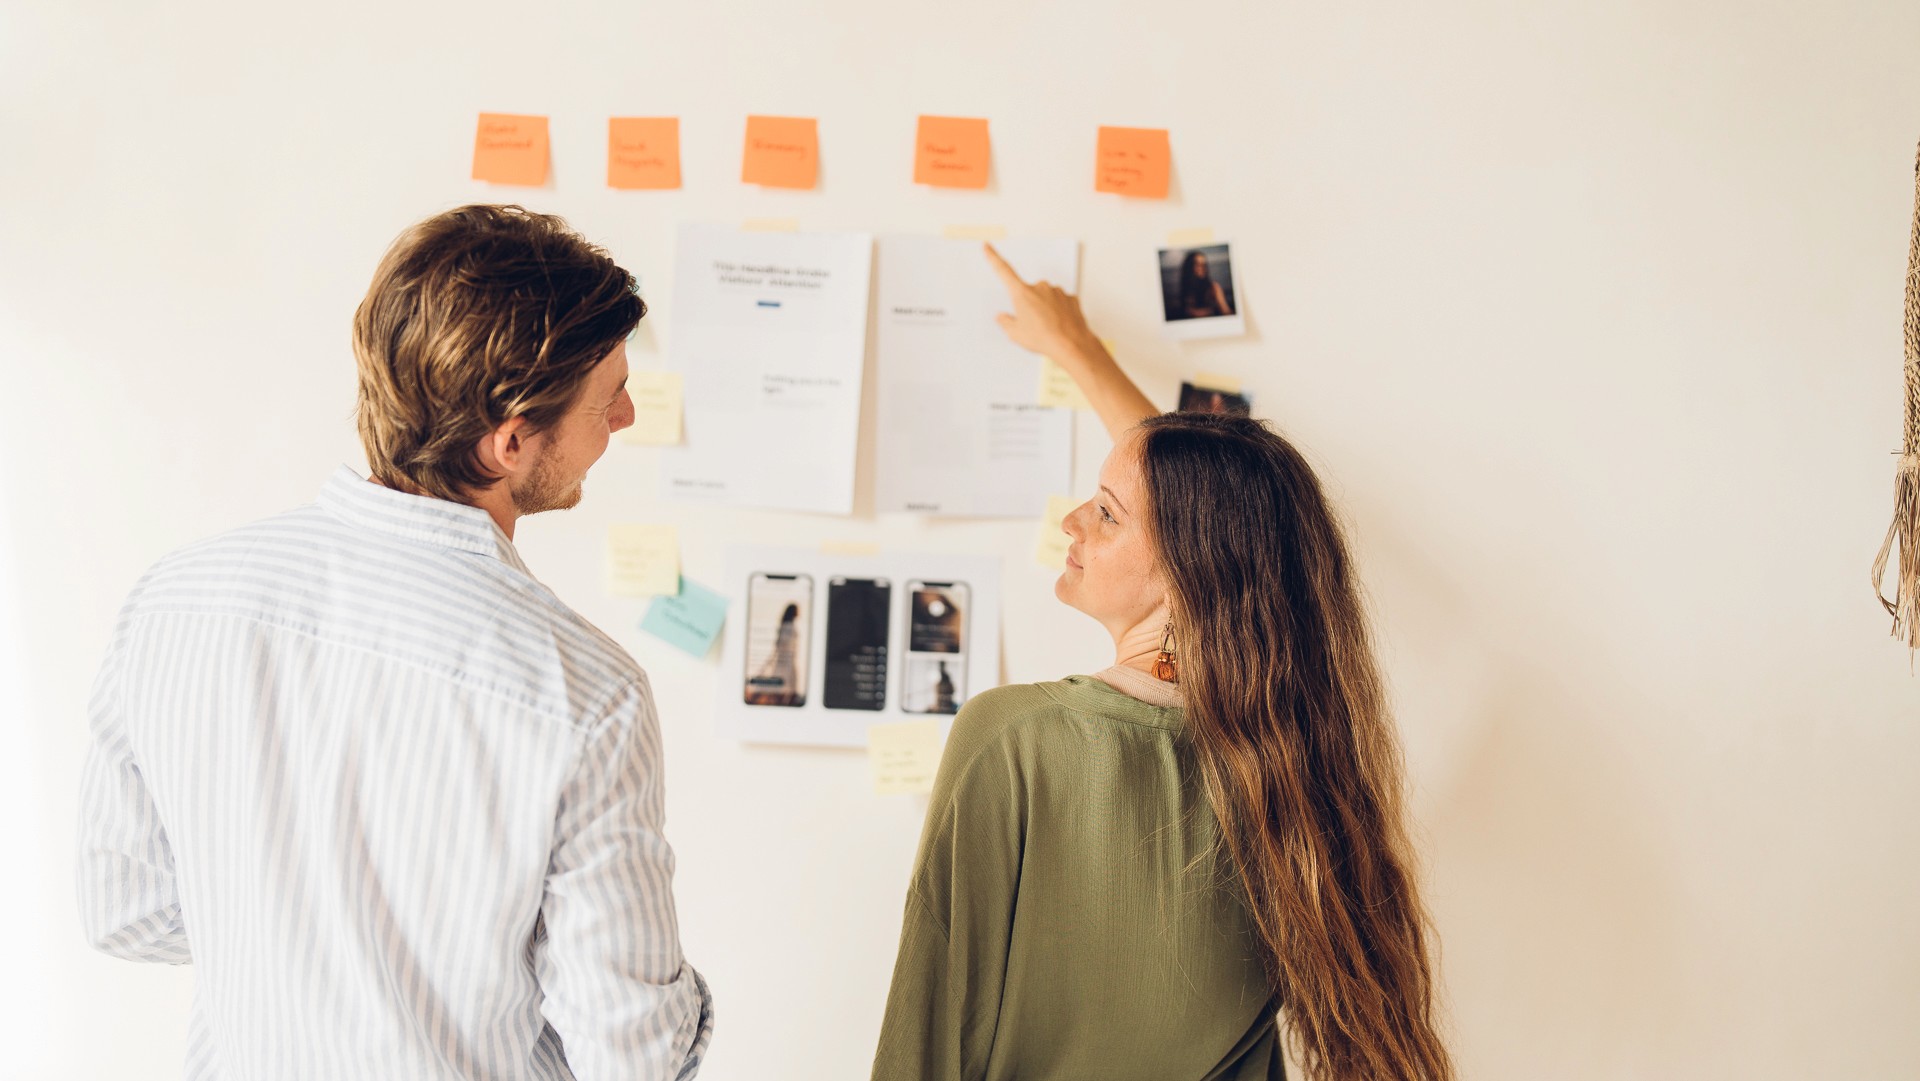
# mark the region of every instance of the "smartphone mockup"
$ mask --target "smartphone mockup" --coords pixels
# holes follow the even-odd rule
[[[907,647],[902,685],[902,709],[906,712],[928,714],[955,714],[967,696],[967,623],[970,613],[970,591],[967,583],[911,580],[908,584],[909,601]]]
[[[884,709],[888,662],[889,615],[891,590],[889,580],[835,577],[829,580],[823,703],[827,709],[879,710]]]
[[[814,583],[810,575],[757,572],[750,576],[747,593],[745,660],[743,699],[747,705],[799,707],[806,703]]]

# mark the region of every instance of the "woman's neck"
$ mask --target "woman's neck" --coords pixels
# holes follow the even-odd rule
[[[1136,670],[1151,676],[1163,644],[1167,622],[1165,615],[1158,615],[1115,635],[1116,666]]]

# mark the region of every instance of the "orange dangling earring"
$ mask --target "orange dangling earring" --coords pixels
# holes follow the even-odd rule
[[[1175,683],[1178,679],[1178,669],[1173,650],[1173,626],[1170,620],[1166,626],[1163,638],[1163,644],[1155,663],[1153,673],[1156,678],[1164,682]]]

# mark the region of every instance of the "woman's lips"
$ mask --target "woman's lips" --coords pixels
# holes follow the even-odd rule
[[[1084,569],[1075,556],[1073,550],[1070,546],[1065,557],[1067,566],[1072,569]]]

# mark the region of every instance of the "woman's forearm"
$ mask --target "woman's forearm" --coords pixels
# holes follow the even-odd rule
[[[1098,338],[1090,334],[1076,337],[1064,356],[1054,358],[1075,381],[1100,418],[1110,437],[1117,442],[1122,434],[1147,417],[1160,412],[1124,372]]]

